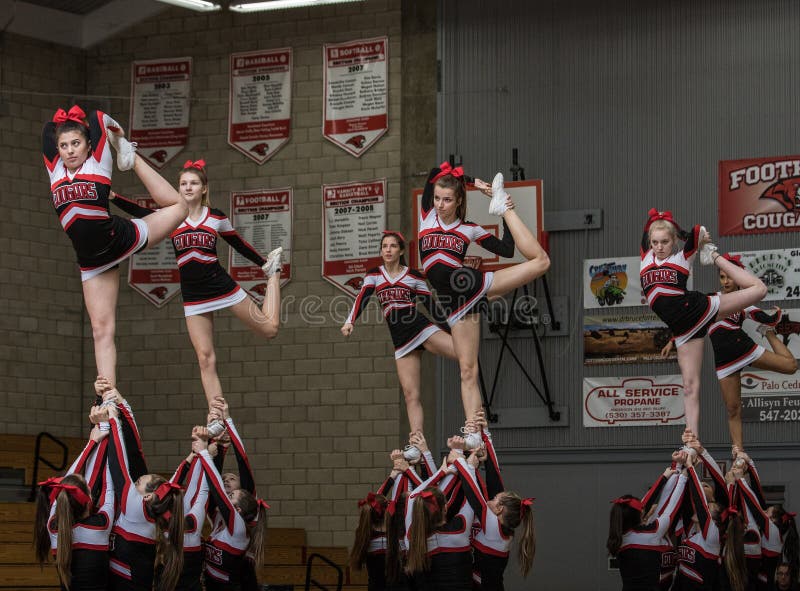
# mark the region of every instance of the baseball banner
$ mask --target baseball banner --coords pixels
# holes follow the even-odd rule
[[[292,48],[282,48],[273,50],[236,53],[230,55],[230,89],[228,143],[259,164],[263,164],[288,142],[290,135],[292,75]]]
[[[291,188],[281,189],[261,189],[232,192],[230,200],[231,222],[241,236],[266,258],[269,252],[279,246],[283,246],[281,280],[282,286],[289,282],[291,275],[292,231],[293,223],[293,192]],[[262,270],[232,248],[229,248],[229,273],[252,297],[261,302],[266,292],[266,279]]]
[[[684,412],[682,379],[680,375],[660,375],[662,376],[628,377],[583,378],[583,427],[657,426],[662,426],[685,423]]]
[[[639,277],[640,257],[610,257],[602,259],[584,259],[583,286],[584,308],[588,309],[618,306],[621,307],[646,305],[646,300],[642,295]]]
[[[371,147],[388,129],[388,36],[336,44],[326,44],[323,49],[324,71],[324,91],[323,136],[355,157],[359,157]]]
[[[584,316],[584,365],[592,365],[665,361],[676,360],[677,356],[674,348],[667,358],[661,356],[662,349],[670,340],[672,335],[667,326],[653,313],[648,311],[638,314],[603,316]]]
[[[742,412],[742,422],[766,422],[775,423],[800,422],[800,378],[797,374],[788,375],[748,368],[741,373]]]
[[[371,268],[381,264],[380,247],[382,233],[386,228],[386,179],[322,186],[323,249],[322,277],[354,298],[363,284],[363,275]]]
[[[781,319],[775,327],[777,335],[787,347],[796,359],[800,358],[800,309],[794,308],[792,309],[783,309]],[[754,342],[763,346],[767,349],[771,349],[766,338],[757,331],[758,324],[748,319],[744,323],[743,328],[748,335],[752,338]],[[769,308],[763,307],[765,311],[769,312]]]
[[[720,235],[753,234],[800,231],[800,156],[782,156],[718,162],[718,215]]]
[[[763,281],[767,287],[768,291],[765,301],[800,299],[800,247],[790,249],[781,249],[731,253],[740,255],[742,264]]]
[[[131,256],[128,268],[128,284],[158,308],[162,307],[180,291],[180,279],[174,251],[171,240],[163,240],[154,246]],[[135,201],[139,206],[154,209],[159,207],[157,203],[148,196],[135,196],[130,199]]]
[[[129,139],[138,144],[138,154],[159,170],[184,148],[188,140],[192,62],[191,57],[137,61],[132,62],[131,79],[132,90]]]

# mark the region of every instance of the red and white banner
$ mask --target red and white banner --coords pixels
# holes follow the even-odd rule
[[[232,192],[230,205],[231,223],[244,240],[250,243],[265,259],[271,250],[283,246],[281,281],[281,285],[288,283],[291,277],[292,232],[293,220],[293,192],[290,187],[280,189],[262,189]],[[229,251],[229,274],[253,297],[260,302],[264,298],[266,287],[266,279],[262,270],[232,248]]]
[[[361,157],[388,129],[388,36],[336,44],[326,44],[323,49],[325,88],[323,123],[323,136],[356,157]]]
[[[757,234],[779,232],[800,232],[800,155],[726,161],[719,161],[718,212],[720,235]]]
[[[292,57],[291,47],[272,50],[230,54],[230,91],[228,143],[259,164],[266,162],[289,140],[291,123]]]
[[[128,268],[128,284],[158,308],[162,307],[180,291],[180,278],[174,251],[171,240],[164,240],[153,246],[131,256]],[[148,196],[137,196],[130,198],[140,206],[152,209],[158,209],[158,204]]]
[[[383,263],[380,254],[380,241],[386,226],[386,179],[333,185],[322,185],[323,204],[323,254],[322,277],[353,297],[359,292],[366,271]]]
[[[649,426],[679,424],[685,424],[682,379],[680,375],[664,375],[660,376],[634,377],[583,378],[583,426],[590,427]]]
[[[192,62],[191,57],[141,61],[134,61],[132,65],[132,89],[130,125],[127,135],[130,140],[138,143],[138,154],[159,170],[184,148],[188,140]]]

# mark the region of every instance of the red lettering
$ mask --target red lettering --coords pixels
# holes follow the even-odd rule
[[[81,200],[98,200],[98,195],[94,183],[86,182],[80,182],[58,187],[52,194],[53,206],[57,208],[68,203]]]

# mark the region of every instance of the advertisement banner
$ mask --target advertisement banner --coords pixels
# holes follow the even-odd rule
[[[289,140],[291,123],[292,57],[291,47],[272,50],[237,53],[230,55],[230,87],[228,143],[259,164],[266,162]]]
[[[583,285],[584,303],[584,309],[619,307],[646,305],[646,300],[642,295],[639,277],[641,257],[609,257],[601,259],[584,259]]]
[[[184,148],[188,140],[192,62],[191,57],[133,61],[132,66],[130,128],[127,135],[130,140],[138,144],[138,154],[156,168],[160,169]]]
[[[293,193],[291,187],[280,189],[260,189],[232,192],[230,200],[231,223],[244,240],[251,244],[265,259],[272,249],[283,246],[282,260],[281,285],[287,284],[291,278],[293,211]],[[260,303],[265,295],[266,279],[262,270],[232,248],[229,248],[229,274],[254,298]]]
[[[533,180],[506,182],[505,187],[515,205],[515,211],[538,240],[543,241],[543,204],[542,179],[531,179]],[[489,199],[471,185],[467,185],[467,216],[469,220],[479,225],[499,238],[502,238],[502,219],[488,212]],[[527,260],[517,250],[512,258],[501,258],[472,242],[468,248],[466,256],[477,256],[482,258],[481,271],[495,271]],[[421,208],[422,190],[417,188],[413,192],[414,207],[412,221],[412,231],[409,262],[418,269],[422,268],[419,258],[416,238],[418,234],[419,224],[419,212]]]
[[[584,365],[591,365],[668,361],[678,359],[674,347],[669,356],[665,358],[661,357],[661,351],[672,337],[670,330],[656,315],[648,311],[637,314],[605,316],[592,316],[584,315]]]
[[[323,252],[322,277],[352,297],[358,293],[363,283],[363,276],[368,270],[381,264],[380,247],[382,233],[386,228],[386,178],[377,180],[322,186]]]
[[[325,44],[323,50],[324,91],[323,136],[355,157],[359,157],[371,147],[388,129],[388,36],[336,44]]]
[[[720,236],[780,232],[795,232],[800,230],[800,156],[781,156],[775,157],[720,161],[718,171],[718,215]]]
[[[767,250],[733,253],[741,256],[741,263],[763,281],[769,290],[763,301],[800,299],[800,248],[789,249]]]
[[[180,281],[179,272],[171,240],[163,240],[154,246],[132,255],[128,267],[128,284],[158,308],[162,307],[180,291]],[[139,196],[131,197],[139,206],[154,209],[159,207],[157,203],[148,196]]]
[[[788,375],[748,368],[741,372],[742,422],[773,423],[796,422],[800,421],[800,374]]]
[[[663,426],[675,424],[685,424],[682,379],[680,375],[660,375],[662,376],[627,377],[583,378],[583,427],[657,426]]]

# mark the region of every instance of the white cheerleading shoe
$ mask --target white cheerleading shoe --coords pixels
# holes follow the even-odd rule
[[[271,277],[274,273],[280,273],[282,268],[282,263],[281,263],[283,248],[280,246],[268,253],[267,262],[261,267],[267,278]]]
[[[700,251],[700,263],[707,266],[714,264],[714,260],[713,253],[719,251],[716,245],[710,242],[709,242],[704,245]],[[701,225],[700,232],[701,236],[707,232],[705,227]]]
[[[404,447],[403,451],[403,455],[404,459],[410,463],[416,462],[420,459],[422,454],[419,448],[413,445],[409,444]]]
[[[489,207],[489,213],[495,215],[502,216],[507,210],[506,200],[508,199],[508,194],[504,188],[504,178],[502,173],[498,172],[495,176],[492,182],[492,196]]]
[[[474,432],[470,432],[466,427],[462,427],[461,430],[465,444],[465,450],[469,451],[474,450],[480,448],[483,443],[480,431]]]
[[[208,435],[212,438],[216,438],[223,434],[226,428],[225,424],[222,420],[218,419],[214,419],[207,425]]]

